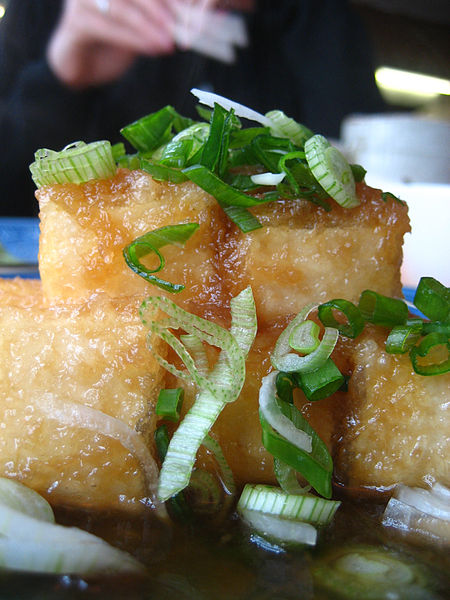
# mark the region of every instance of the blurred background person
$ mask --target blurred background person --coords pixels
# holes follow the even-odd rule
[[[33,161],[35,150],[43,147],[59,150],[72,141],[108,139],[113,143],[121,140],[119,128],[170,103],[185,116],[196,117],[196,100],[188,91],[194,86],[222,94],[262,112],[277,108],[316,131],[338,138],[340,123],[346,115],[357,112],[379,112],[383,105],[374,82],[370,51],[363,27],[345,0],[197,0],[32,0],[10,0],[0,28],[0,138],[5,146],[0,167],[1,215],[37,215],[38,209],[28,165]],[[237,45],[235,56],[218,56],[199,45],[180,39],[180,27],[188,10],[191,17],[211,9],[240,14],[248,39]],[[208,35],[219,44],[221,29],[219,24],[216,31],[208,31]]]

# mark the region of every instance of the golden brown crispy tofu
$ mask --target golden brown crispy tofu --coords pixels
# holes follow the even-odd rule
[[[98,296],[76,305],[55,305],[43,308],[40,282],[22,280],[6,281],[0,283],[0,429],[0,475],[18,479],[44,495],[54,504],[131,510],[140,506],[140,501],[149,495],[140,461],[117,440],[78,425],[70,426],[47,414],[49,408],[84,405],[121,420],[132,430],[138,430],[149,447],[155,419],[152,401],[162,385],[163,373],[146,348],[145,331],[138,317],[139,299],[126,297],[115,299]]]
[[[260,325],[296,313],[308,302],[340,297],[356,300],[364,289],[371,289],[387,295],[401,295],[400,270],[403,237],[409,226],[406,206],[391,200],[383,202],[380,191],[358,184],[360,206],[349,211],[333,203],[330,213],[304,200],[275,202],[252,209],[265,227],[244,235],[231,223],[213,198],[191,183],[178,185],[154,182],[146,172],[121,169],[113,179],[88,182],[82,185],[64,184],[40,189],[37,193],[41,212],[40,268],[46,300],[75,300],[89,297],[93,292],[102,291],[111,296],[161,293],[158,289],[144,281],[127,267],[121,253],[124,246],[145,232],[167,225],[198,221],[200,227],[183,249],[169,245],[162,249],[167,265],[160,275],[167,280],[185,284],[187,289],[172,298],[186,309],[205,316],[223,314],[231,298],[248,285],[253,287]]]
[[[450,373],[432,377],[419,375],[414,372],[408,355],[391,355],[384,351],[386,333],[379,329],[370,328],[356,341],[351,356],[353,374],[350,380],[345,415],[341,422],[335,462],[339,478],[349,487],[360,487],[389,488],[400,482],[408,486],[419,486],[436,481],[448,486],[450,482],[450,473],[448,459],[450,452],[450,422],[449,405]]]
[[[406,206],[392,200],[383,202],[380,191],[358,183],[357,192],[362,204],[352,210],[345,209],[334,203],[329,212],[304,200],[296,201],[283,201],[262,205],[253,210],[265,227],[243,235],[235,229],[223,251],[225,271],[233,274],[227,281],[231,295],[250,284],[255,297],[260,323],[267,323],[285,316],[296,314],[310,301],[324,302],[332,298],[345,298],[356,303],[362,291],[368,288],[389,296],[401,296],[400,268],[402,260],[402,246],[404,233],[410,230]]]
[[[183,247],[167,246],[161,250],[166,260],[166,267],[158,274],[169,282],[185,284],[186,289],[176,296],[177,303],[192,311],[195,306],[211,306],[221,301],[222,282],[218,273],[215,244],[223,224],[222,210],[214,199],[191,183],[176,185],[156,182],[145,172],[119,169],[117,175],[111,179],[93,180],[81,185],[72,184],[56,185],[38,190],[41,226],[39,261],[44,294],[48,301],[75,301],[89,298],[93,292],[103,292],[112,297],[138,294],[147,295],[162,292],[131,271],[121,254],[125,246],[144,233],[164,226],[190,222],[199,223],[199,229]],[[157,266],[156,261],[148,267]]]

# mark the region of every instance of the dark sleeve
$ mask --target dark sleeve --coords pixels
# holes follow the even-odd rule
[[[53,149],[80,138],[80,123],[84,121],[89,101],[89,93],[73,93],[66,89],[52,73],[45,58],[46,44],[59,16],[61,2],[54,0],[11,0],[0,28],[0,138],[4,146],[0,166],[1,215],[36,215],[38,208],[34,196],[35,188],[27,166],[33,161],[34,153],[38,148],[49,147]]]
[[[272,35],[267,34],[261,43],[260,54],[266,58],[266,79],[269,84],[266,93],[275,107],[276,94],[280,103],[291,116],[303,122],[314,131],[339,138],[340,123],[345,116],[357,112],[381,112],[385,107],[375,83],[370,44],[362,24],[357,15],[346,0],[278,0],[277,4],[269,0],[260,0],[260,7],[264,9],[260,17],[265,19],[264,30],[271,31]]]

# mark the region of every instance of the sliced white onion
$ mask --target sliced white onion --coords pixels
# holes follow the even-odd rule
[[[262,114],[239,103],[217,94],[205,91],[195,88],[191,89],[191,93],[198,98],[201,103],[212,108],[213,108],[215,103],[219,104],[221,106],[226,110],[234,109],[236,115],[239,117],[245,118],[259,123],[266,127],[272,127],[272,121]]]
[[[259,404],[261,412],[268,423],[281,435],[295,446],[306,452],[311,453],[312,449],[312,440],[311,436],[296,427],[289,418],[286,417],[280,410],[276,402],[276,377],[278,372],[274,371],[262,379],[262,384],[259,393]]]
[[[251,177],[252,182],[259,185],[270,186],[275,186],[279,184],[285,177],[285,173],[275,173],[267,172],[264,173],[253,175]]]
[[[158,468],[140,433],[132,429],[122,421],[93,408],[77,403],[65,401],[56,401],[51,394],[44,394],[36,400],[36,405],[47,418],[52,419],[63,425],[83,428],[117,440],[138,459],[141,465],[145,476],[147,487],[151,495],[152,500],[156,506],[156,496],[158,477]]]

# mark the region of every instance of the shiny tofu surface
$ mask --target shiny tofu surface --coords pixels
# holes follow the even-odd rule
[[[278,201],[252,208],[264,227],[244,235],[231,223],[215,200],[190,182],[179,185],[155,182],[146,172],[121,169],[113,179],[88,182],[82,185],[64,184],[40,189],[37,194],[40,204],[41,232],[39,260],[45,298],[49,300],[75,300],[88,297],[94,292],[102,291],[111,296],[155,293],[155,288],[130,270],[122,256],[123,247],[140,235],[163,226],[196,221],[201,226],[183,248],[172,246],[161,248],[167,264],[159,274],[164,279],[185,285],[186,289],[175,297],[176,302],[188,310],[208,317],[227,310],[230,299],[250,284],[255,296],[259,320],[262,325],[298,312],[307,302],[339,297],[356,300],[364,289],[371,289],[387,295],[401,295],[400,270],[404,232],[409,231],[407,207],[391,199],[383,201],[380,191],[358,183],[360,206],[350,210],[342,208],[333,201],[329,212],[305,200]]]
[[[138,431],[150,448],[155,419],[152,401],[161,386],[163,374],[146,347],[145,331],[138,317],[139,302],[134,298],[112,299],[98,296],[77,305],[43,306],[39,281],[0,282],[0,410],[0,475],[18,479],[43,494],[54,504],[130,510],[139,506],[139,502],[148,495],[140,462],[118,441],[79,424],[72,426],[59,422],[57,415],[49,416],[47,407],[52,406],[56,412],[67,403],[73,406],[83,405],[119,419],[132,430]]]
[[[349,487],[391,488],[397,483],[420,487],[437,481],[444,485],[450,486],[450,473],[448,459],[450,452],[450,412],[449,407],[450,373],[431,377],[418,375],[413,371],[408,355],[391,355],[384,351],[385,332],[371,329],[357,340],[351,354],[353,373],[349,383],[346,412],[340,426],[340,440],[336,449],[336,466],[338,477]]]

